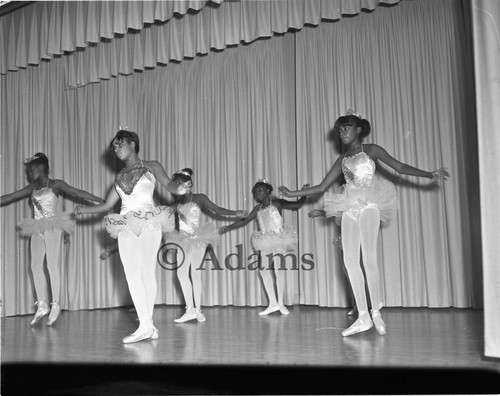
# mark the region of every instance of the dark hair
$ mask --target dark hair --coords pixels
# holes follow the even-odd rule
[[[273,190],[273,186],[270,184],[261,181],[257,181],[259,182],[256,182],[252,189],[252,194],[254,194],[257,187],[262,185],[263,186],[267,187],[267,188],[269,191],[270,194]]]
[[[31,168],[41,166],[43,167],[46,174],[48,174],[49,170],[49,161],[47,157],[44,153],[38,152],[32,157],[27,159],[25,163],[24,164],[27,168]]]
[[[192,169],[188,168],[183,168],[183,169],[174,173],[172,177],[173,180],[177,180],[181,182],[182,183],[184,183],[188,181],[192,181],[192,177],[193,173]]]
[[[357,127],[361,127],[361,132],[359,136],[361,140],[370,134],[371,128],[369,121],[365,119],[360,118],[353,114],[342,116],[337,119],[334,126],[334,133],[338,134],[340,127],[346,124],[353,124]]]
[[[138,153],[140,148],[139,139],[138,135],[134,132],[126,130],[119,130],[115,136],[112,140],[109,147],[114,150],[114,145],[115,141],[120,142],[124,140],[129,144],[132,142],[136,143],[135,144],[135,152]]]

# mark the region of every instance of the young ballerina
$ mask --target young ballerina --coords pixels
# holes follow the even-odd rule
[[[178,220],[178,231],[166,235],[166,241],[177,243],[184,252],[184,261],[177,269],[177,274],[181,287],[186,305],[185,313],[173,322],[182,323],[196,319],[199,323],[207,320],[201,310],[202,289],[201,276],[201,271],[197,270],[196,266],[202,263],[205,253],[208,244],[217,244],[220,238],[217,228],[211,223],[200,226],[200,218],[202,211],[208,211],[217,215],[243,217],[247,215],[247,211],[236,211],[222,208],[213,203],[205,194],[199,194],[192,193],[192,169],[185,168],[174,173],[172,177],[172,183],[176,183],[185,194],[179,196],[175,207]]]
[[[110,211],[121,198],[121,207],[120,214],[110,214],[105,217],[105,227],[109,234],[118,241],[118,250],[133,303],[139,319],[139,326],[135,332],[123,338],[122,342],[126,344],[148,339],[155,339],[159,338],[159,333],[153,322],[153,311],[157,289],[155,269],[157,260],[157,253],[159,249],[162,237],[162,233],[172,231],[175,226],[174,214],[170,207],[162,206],[155,206],[153,199],[156,181],[160,182],[169,192],[179,192],[170,185],[171,181],[161,164],[157,161],[144,161],[139,158],[139,139],[136,133],[126,130],[120,130],[111,141],[110,148],[114,150],[116,157],[126,165],[116,176],[114,186],[103,204],[94,206],[76,207],[74,213],[78,215],[104,213]]]
[[[283,226],[282,209],[296,210],[302,207],[306,199],[305,196],[294,202],[281,199],[272,199],[271,194],[274,186],[268,181],[260,178],[251,189],[257,204],[246,218],[238,220],[232,224],[220,228],[221,234],[245,225],[254,220],[258,219],[259,230],[253,233],[251,239],[254,249],[260,252],[261,260],[269,258],[269,266],[261,265],[260,272],[269,301],[268,307],[258,314],[264,316],[279,310],[284,316],[290,314],[284,303],[285,273],[279,266],[271,263],[275,256],[285,254],[296,249],[297,241],[297,234],[292,226]],[[276,293],[271,272],[273,266],[276,279]]]
[[[348,114],[337,119],[333,132],[340,134],[340,139],[345,149],[321,183],[301,191],[291,191],[283,186],[278,189],[287,197],[294,197],[324,193],[324,207],[327,217],[335,216],[337,222],[341,222],[343,256],[348,275],[355,298],[358,318],[350,327],[341,332],[343,336],[348,336],[369,330],[375,325],[377,332],[382,335],[386,334],[386,325],[379,312],[383,305],[379,282],[379,273],[376,250],[380,221],[387,221],[397,205],[396,189],[394,185],[376,174],[376,162],[381,161],[399,173],[436,180],[445,179],[450,175],[445,167],[431,172],[419,169],[403,163],[390,156],[383,148],[375,144],[362,144],[363,139],[370,133],[370,123],[358,114],[349,109]],[[340,193],[325,192],[342,173],[346,181]],[[363,255],[363,262],[372,309],[370,318],[365,290],[365,280],[360,261],[360,247]]]
[[[31,263],[33,278],[37,300],[36,305],[38,307],[30,325],[36,324],[43,317],[48,314],[47,326],[52,326],[60,315],[60,287],[59,256],[63,233],[72,233],[76,223],[74,217],[71,212],[57,213],[58,196],[63,195],[92,202],[101,203],[102,199],[85,191],[74,188],[61,179],[49,179],[49,161],[46,155],[42,153],[36,153],[33,157],[26,159],[25,165],[29,184],[20,190],[4,195],[0,197],[1,206],[29,197],[34,217],[22,220],[17,229],[22,236],[30,237]],[[47,289],[47,281],[44,269],[44,261],[46,257],[51,293],[51,298]]]

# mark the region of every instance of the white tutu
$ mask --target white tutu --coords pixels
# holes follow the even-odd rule
[[[42,234],[46,231],[50,231],[55,229],[59,229],[68,234],[72,233],[76,225],[75,217],[72,211],[66,211],[51,217],[38,219],[30,218],[23,219],[16,227],[20,235],[24,237],[28,237],[34,234]]]
[[[274,251],[280,249],[287,251],[295,251],[297,247],[298,238],[296,230],[291,226],[283,226],[279,232],[271,231],[256,231],[252,234],[251,241],[255,250],[260,251]]]
[[[130,211],[124,215],[118,214],[112,214],[105,216],[105,228],[112,238],[116,239],[120,231],[132,231],[135,235],[139,236],[141,233],[152,230],[161,230],[163,233],[170,232],[175,228],[175,216],[173,210],[167,206],[159,206],[150,210]]]
[[[340,224],[342,213],[347,212],[357,218],[362,209],[369,205],[374,205],[380,210],[380,217],[382,222],[388,221],[397,207],[398,203],[395,185],[386,179],[376,176],[375,174],[370,184],[361,186],[356,186],[352,183],[347,183],[340,187],[340,191],[335,193],[327,192],[324,195],[324,209],[327,217],[335,217],[336,223]]]
[[[220,240],[220,236],[218,230],[213,223],[207,223],[201,226],[192,234],[177,231],[168,233],[164,236],[166,241],[178,244],[186,252],[188,252],[194,248],[198,247],[202,248],[206,248],[208,244],[214,245],[218,244]]]

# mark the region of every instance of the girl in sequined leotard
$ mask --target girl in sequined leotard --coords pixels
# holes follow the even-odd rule
[[[279,199],[272,199],[271,195],[273,188],[272,184],[266,180],[260,179],[254,186],[252,190],[255,199],[259,204],[253,208],[249,216],[225,227],[221,227],[220,232],[223,233],[243,226],[256,219],[258,220],[259,230],[253,233],[251,239],[254,249],[259,252],[263,264],[266,257],[270,260],[269,265],[261,265],[260,272],[269,302],[268,307],[259,315],[267,315],[279,310],[284,315],[290,314],[284,303],[285,277],[285,272],[274,262],[274,258],[284,256],[286,252],[295,250],[297,243],[297,234],[293,227],[283,225],[281,212],[283,209],[296,210],[302,207],[306,196],[295,202]],[[274,289],[274,282],[272,277],[273,267],[276,280],[276,293]]]
[[[362,141],[370,132],[370,123],[351,110],[347,115],[339,118],[335,123],[334,131],[340,134],[340,139],[346,150],[338,159],[320,184],[301,191],[291,191],[283,185],[279,190],[286,196],[294,197],[324,193],[324,210],[327,216],[334,216],[342,228],[342,245],[345,265],[354,295],[358,311],[358,319],[348,328],[342,332],[343,337],[369,330],[374,325],[379,334],[386,334],[386,326],[381,316],[382,298],[380,290],[376,249],[380,221],[386,221],[397,204],[395,187],[388,181],[379,177],[375,172],[376,162],[380,160],[401,174],[423,177],[435,180],[448,178],[449,174],[444,167],[431,173],[400,162],[392,157],[381,147],[375,144],[362,145]],[[339,193],[325,193],[325,192],[342,173],[346,181]],[[370,317],[365,289],[365,280],[367,284],[372,308]],[[366,281],[361,267],[360,256],[360,248],[363,254],[363,264],[366,275]]]
[[[203,210],[221,216],[245,217],[247,212],[231,210],[217,206],[204,194],[192,194],[192,169],[186,168],[175,173],[172,177],[172,182],[178,185],[183,194],[178,197],[176,212],[178,220],[178,226],[176,232],[168,233],[165,238],[168,243],[176,243],[182,249],[183,261],[176,270],[186,305],[185,313],[179,318],[174,320],[177,324],[196,319],[200,322],[207,320],[201,310],[202,291],[201,272],[197,266],[202,263],[207,245],[219,243],[219,232],[212,223],[200,224],[200,218]]]
[[[97,203],[104,202],[101,198],[70,186],[62,180],[48,178],[49,162],[44,153],[37,153],[26,161],[25,165],[30,184],[22,189],[2,196],[0,200],[2,206],[29,196],[33,211],[33,218],[23,219],[17,228],[22,236],[30,237],[31,266],[37,299],[37,310],[31,322],[32,326],[49,313],[47,325],[53,325],[61,313],[60,301],[60,283],[59,260],[61,242],[63,233],[72,233],[76,222],[70,212],[58,213],[59,195],[63,195]],[[44,258],[46,259],[50,283],[51,299],[47,288],[47,280],[44,269]]]
[[[111,191],[103,204],[91,207],[77,207],[74,212],[78,215],[88,213],[104,213],[110,211],[120,199],[122,204],[120,213],[107,215],[105,219],[105,226],[111,237],[117,238],[120,257],[124,270],[131,297],[139,319],[139,327],[135,332],[123,338],[122,342],[126,344],[148,339],[155,339],[159,338],[159,332],[153,322],[153,311],[157,288],[155,269],[157,260],[157,253],[161,244],[162,233],[170,231],[175,227],[175,221],[173,211],[168,207],[154,205],[153,197],[157,180],[170,192],[177,192],[160,163],[156,161],[144,161],[138,158],[139,146],[139,137],[133,132],[121,129],[113,139],[110,146],[115,151],[116,157],[125,163],[125,168],[116,175],[115,188]]]

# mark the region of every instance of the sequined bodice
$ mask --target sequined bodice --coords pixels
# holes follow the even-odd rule
[[[179,204],[177,209],[179,217],[179,231],[188,234],[192,234],[198,229],[200,220],[201,210],[198,204],[191,201],[185,204]]]
[[[31,195],[31,199],[34,207],[34,218],[38,219],[55,216],[56,212],[56,207],[58,199],[57,195],[53,191],[50,187],[45,187],[40,190],[33,190]]]
[[[368,186],[371,182],[375,172],[376,168],[375,162],[362,150],[361,152],[351,157],[345,157],[342,161],[342,169],[347,185],[354,187],[361,187]]]
[[[145,167],[137,167],[124,172],[123,171],[118,174],[116,178],[115,185],[116,190],[122,200],[122,204],[120,213],[125,214],[131,211],[148,210],[154,207],[153,195],[155,186],[156,179],[150,170]]]
[[[270,205],[265,208],[258,210],[257,217],[260,231],[265,232],[271,231],[274,232],[280,232],[282,228],[282,217],[278,210],[276,206]]]

